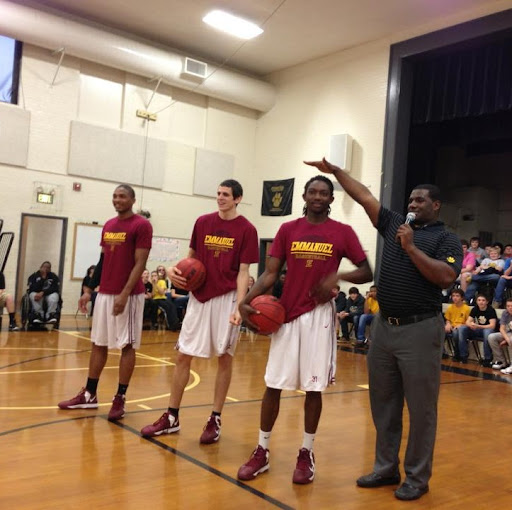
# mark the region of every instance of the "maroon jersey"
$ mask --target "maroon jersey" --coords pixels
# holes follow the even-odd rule
[[[103,249],[104,255],[100,286],[100,292],[107,294],[120,294],[127,282],[130,274],[135,264],[135,249],[151,249],[152,237],[152,226],[147,220],[137,213],[126,219],[112,218],[103,227],[101,245]],[[140,277],[130,294],[140,294],[145,292],[145,288]]]
[[[203,303],[213,298],[227,293],[237,288],[236,282],[241,262],[248,264],[259,262],[259,254],[258,239],[255,227],[244,216],[238,216],[231,220],[224,220],[216,212],[198,217],[194,227],[190,243],[190,247],[195,251],[196,256],[204,265],[206,269],[206,279],[204,285],[193,293],[197,300]]]
[[[356,235],[351,227],[328,218],[323,224],[310,224],[305,217],[282,224],[271,246],[270,255],[286,262],[287,270],[283,293],[280,300],[286,311],[286,322],[290,322],[299,316],[315,308],[317,304],[310,294],[312,290],[322,278],[337,271],[342,258],[346,257],[356,265],[365,260],[366,256]]]

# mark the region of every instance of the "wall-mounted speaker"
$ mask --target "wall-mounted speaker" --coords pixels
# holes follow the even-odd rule
[[[352,137],[347,134],[339,134],[337,135],[331,135],[329,149],[329,161],[335,165],[338,166],[348,172],[351,168],[352,150]]]

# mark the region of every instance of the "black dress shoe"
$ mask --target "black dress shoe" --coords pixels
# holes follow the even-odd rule
[[[372,488],[389,485],[396,485],[400,483],[400,473],[390,477],[384,477],[374,472],[371,473],[363,476],[359,477],[356,482],[359,487],[368,488]]]
[[[420,497],[429,491],[428,484],[426,487],[420,488],[412,486],[409,484],[404,482],[395,492],[395,498],[406,501],[419,499]]]

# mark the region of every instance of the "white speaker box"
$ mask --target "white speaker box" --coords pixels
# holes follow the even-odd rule
[[[340,134],[336,135],[331,135],[330,139],[329,154],[328,160],[335,165],[338,166],[346,171],[350,171],[352,155],[352,137],[347,134]]]

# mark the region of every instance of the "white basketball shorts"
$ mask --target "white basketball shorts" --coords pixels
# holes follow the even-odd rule
[[[108,346],[109,349],[122,349],[126,346],[131,344],[134,349],[139,349],[141,342],[144,302],[144,294],[131,295],[128,300],[124,310],[120,315],[114,316],[113,313],[114,302],[116,295],[103,294],[99,291],[95,303],[91,336],[91,341],[98,346]]]
[[[267,387],[278,389],[293,390],[300,388],[304,391],[323,391],[329,384],[334,383],[336,364],[337,345],[335,327],[335,310],[332,301],[318,306],[309,312],[303,314],[289,323],[283,324],[279,330],[271,336],[271,343],[265,377]]]

